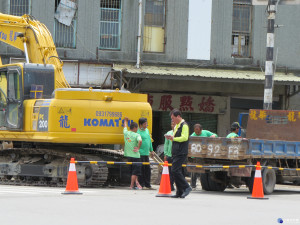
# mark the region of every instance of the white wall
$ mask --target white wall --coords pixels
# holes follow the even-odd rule
[[[111,70],[111,66],[95,64],[82,63],[78,64],[78,62],[72,62],[64,61],[63,70],[67,81],[72,85],[98,85],[96,86],[102,85],[107,75]],[[106,85],[110,85],[110,76],[106,81]],[[79,66],[79,71],[78,69]]]
[[[67,81],[68,81],[69,84],[77,84],[78,76],[78,63],[70,62],[64,62],[63,67],[63,71]]]
[[[211,42],[211,24],[212,4],[212,0],[189,0],[189,14],[188,29],[187,58],[190,59],[206,60],[210,60]]]

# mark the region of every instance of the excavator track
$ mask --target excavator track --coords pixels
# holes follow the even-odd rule
[[[78,161],[125,161],[124,155],[122,150],[116,150],[97,148],[82,148],[78,147],[70,148],[62,147],[51,149],[44,146],[38,147],[31,147],[13,148],[0,150],[0,184],[17,185],[46,186],[65,187],[66,185],[70,159],[71,157]],[[130,170],[129,166],[82,163],[78,162],[76,165],[77,176],[79,187],[91,187],[114,186],[118,186],[129,185],[130,181]],[[151,166],[152,176],[151,182],[155,184],[159,183],[160,166],[153,165]],[[150,161],[153,162],[160,162],[155,158]]]
[[[61,187],[66,185],[67,178],[70,158],[72,157],[79,161],[102,161],[101,157],[88,154],[66,152],[66,151],[48,149],[28,148],[16,148],[12,149],[0,150],[0,184],[19,185],[50,186],[54,186]],[[100,165],[85,163],[78,163],[76,166],[79,187],[101,187],[107,182],[108,172],[106,165]]]
[[[85,184],[84,184],[80,186],[89,187],[99,187],[103,186],[107,183],[108,173],[109,173],[108,168],[104,165],[96,164],[98,165],[85,165],[87,169],[88,168],[92,168],[92,176],[91,176],[87,179]],[[85,159],[81,159],[79,160],[94,161],[99,161],[103,160],[99,157],[91,156],[84,156]]]

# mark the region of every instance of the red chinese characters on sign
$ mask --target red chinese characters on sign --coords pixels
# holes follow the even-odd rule
[[[154,95],[148,94],[148,102],[151,106],[152,108],[153,102],[153,96]]]
[[[183,96],[181,97],[180,98],[180,105],[179,110],[184,112],[187,111],[194,111],[194,108],[192,107],[193,99],[191,96]]]
[[[199,108],[199,111],[208,112],[213,112],[215,107],[214,100],[210,95],[208,98],[204,97],[202,97],[202,100],[200,104],[198,104]]]
[[[162,97],[161,95],[161,99],[159,109],[163,110],[164,111],[170,110],[171,111],[173,110],[172,103],[172,95],[163,95]]]

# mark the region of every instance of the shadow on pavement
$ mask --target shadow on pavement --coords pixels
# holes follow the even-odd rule
[[[245,188],[241,188],[227,189],[223,192],[207,191],[200,189],[202,188],[197,188],[197,189],[192,191],[193,194],[210,195],[216,195],[225,197],[227,196],[234,197],[247,196],[251,196],[251,194],[249,190]],[[280,195],[300,195],[300,187],[298,190],[292,189],[284,189],[276,188],[276,186],[274,191],[271,195],[267,195],[265,196],[270,196],[275,195],[273,196]]]

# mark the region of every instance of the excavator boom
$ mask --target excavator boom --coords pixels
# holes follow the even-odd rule
[[[20,16],[22,17],[16,16],[8,15],[0,13],[0,41],[23,51],[28,56],[28,60],[30,63],[45,64],[52,64],[55,69],[55,89],[60,88],[68,88],[70,87],[68,83],[65,78],[62,68],[63,63],[61,61],[58,56],[54,42],[52,36],[50,32],[45,25],[34,19],[32,16],[26,15]]]

